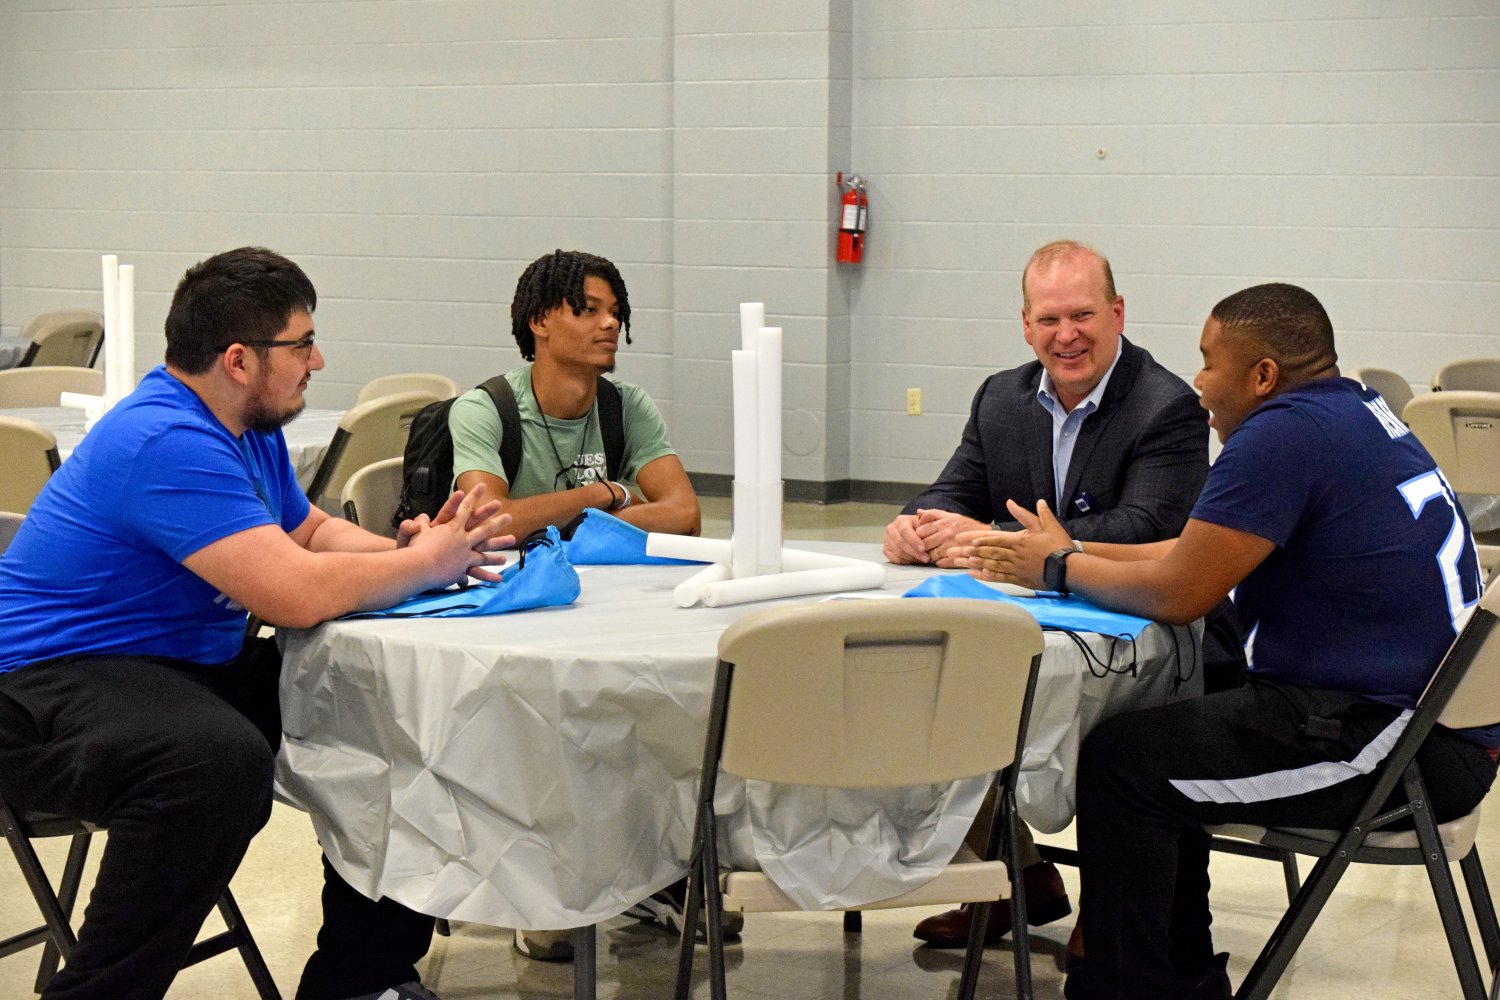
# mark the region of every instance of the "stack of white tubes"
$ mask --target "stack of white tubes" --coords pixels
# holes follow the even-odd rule
[[[104,255],[101,259],[103,295],[105,388],[103,397],[67,392],[61,394],[60,405],[83,408],[86,414],[85,429],[90,429],[101,416],[135,388],[134,356],[135,334],[134,293],[134,266],[119,265],[117,255]]]
[[[732,352],[734,452],[733,527],[730,542],[653,533],[647,539],[648,555],[712,563],[675,589],[674,597],[681,608],[701,603],[714,607],[783,597],[880,587],[885,581],[884,567],[872,563],[782,548],[781,401],[782,329],[765,327],[764,303],[740,303],[742,349]]]

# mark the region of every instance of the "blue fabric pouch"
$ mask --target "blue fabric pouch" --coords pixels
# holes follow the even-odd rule
[[[568,558],[575,565],[616,565],[631,564],[697,565],[693,561],[647,556],[646,549],[647,532],[642,529],[598,509],[590,508],[572,522],[567,549]]]
[[[1044,627],[1093,632],[1125,639],[1132,639],[1152,623],[1149,619],[1104,609],[1075,595],[1053,595],[1028,598],[1005,594],[966,574],[943,574],[929,577],[904,593],[902,597],[939,597],[987,599],[1014,603],[1030,613]]]
[[[501,583],[482,582],[461,588],[423,592],[382,611],[357,613],[345,616],[350,619],[363,618],[457,617],[501,614],[538,608],[569,605],[576,600],[580,592],[580,581],[555,527],[548,527],[545,534],[528,539],[523,548],[520,562],[504,571]]]

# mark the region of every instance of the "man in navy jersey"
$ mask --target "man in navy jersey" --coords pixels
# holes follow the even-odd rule
[[[966,534],[970,570],[977,576],[1076,592],[1104,606],[1172,623],[1191,622],[1232,590],[1251,657],[1246,686],[1186,702],[1124,714],[1100,724],[1085,740],[1078,769],[1078,816],[1085,960],[1067,979],[1066,997],[1213,1000],[1231,997],[1224,955],[1214,956],[1209,928],[1206,823],[1341,825],[1368,791],[1370,772],[1388,750],[1482,588],[1469,524],[1433,460],[1377,394],[1339,375],[1331,324],[1318,299],[1296,286],[1268,283],[1233,294],[1216,305],[1201,334],[1202,369],[1194,382],[1224,447],[1179,539],[1143,545],[1088,544],[1081,554],[1044,503],[1033,514],[1012,506],[1025,531]],[[1481,800],[1495,776],[1500,727],[1455,732],[1437,727],[1418,754],[1439,823],[1465,814]]]

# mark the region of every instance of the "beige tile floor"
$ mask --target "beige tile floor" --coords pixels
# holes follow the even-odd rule
[[[1459,995],[1425,875],[1416,869],[1356,868],[1344,880],[1274,996],[1283,1000],[1428,1000]],[[863,935],[845,936],[839,914],[751,915],[741,942],[727,950],[732,995],[820,1000],[887,1000],[954,997],[961,954],[925,951],[910,936],[910,927],[931,909],[866,913]],[[233,886],[282,992],[290,999],[319,924],[318,848],[305,815],[278,805],[267,829],[253,843]],[[424,981],[448,1000],[527,1000],[571,996],[571,966],[532,962],[511,951],[509,930],[460,923],[451,938],[436,940],[423,968]],[[1238,982],[1286,904],[1278,867],[1265,862],[1217,855],[1213,861],[1215,928],[1217,947],[1231,952],[1230,976]],[[669,995],[675,942],[659,931],[619,918],[602,926],[599,941],[599,997],[628,1000]],[[895,510],[884,505],[850,504],[822,507],[789,504],[786,520],[788,537],[872,540]],[[254,996],[240,964],[226,955],[182,973],[168,996],[174,1000],[235,1000]],[[1033,931],[1033,965],[1039,998],[1061,997],[1061,956],[1071,925],[1067,920]],[[0,856],[0,937],[36,923],[35,911],[12,863]],[[987,998],[1013,997],[1010,950],[1002,946],[987,951],[979,994]],[[32,958],[26,955],[0,959],[0,998],[31,997]],[[727,502],[706,501],[705,534],[727,536]],[[1481,828],[1481,852],[1500,859],[1500,824],[1491,813]],[[45,859],[60,867],[60,845],[46,844]],[[1071,847],[1071,830],[1040,840]],[[697,996],[707,996],[701,948]],[[1064,868],[1064,877],[1076,901],[1077,873]]]

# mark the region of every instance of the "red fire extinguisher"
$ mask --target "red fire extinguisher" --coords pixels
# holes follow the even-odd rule
[[[868,197],[864,179],[855,173],[846,179],[839,171],[835,182],[842,192],[836,255],[836,260],[841,263],[858,264],[862,261],[868,210]]]

